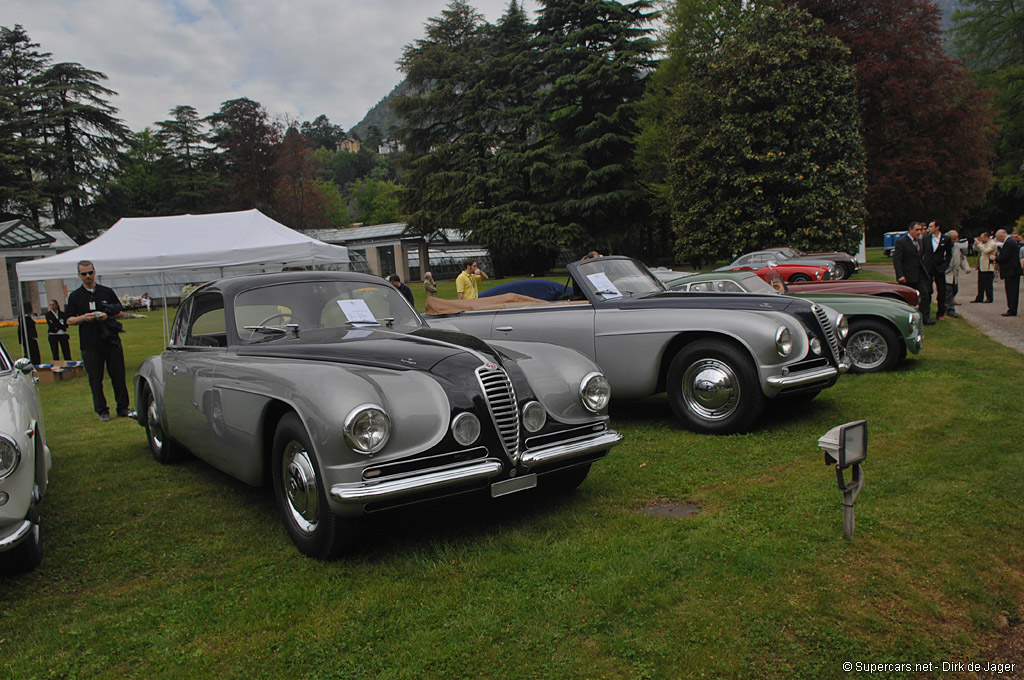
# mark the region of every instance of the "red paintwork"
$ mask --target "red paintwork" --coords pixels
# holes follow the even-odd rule
[[[793,275],[802,274],[810,277],[812,282],[819,282],[828,276],[828,269],[824,267],[812,266],[795,262],[781,262],[773,266],[767,266],[757,269],[747,266],[733,268],[729,271],[754,271],[761,278],[770,283],[779,275],[788,285]]]
[[[806,283],[788,284],[789,290],[794,293],[808,294],[821,293],[857,294],[876,295],[902,299],[912,306],[917,307],[919,299],[919,293],[915,288],[897,283],[873,280],[840,280],[836,281],[829,281]]]

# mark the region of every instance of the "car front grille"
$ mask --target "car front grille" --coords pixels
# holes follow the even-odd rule
[[[840,353],[839,344],[837,331],[830,321],[826,312],[819,304],[813,304],[813,310],[824,332],[834,359],[838,364]]]
[[[486,397],[488,408],[494,423],[498,431],[506,452],[512,460],[517,460],[519,455],[519,422],[517,400],[510,380],[504,370],[492,364],[479,367],[476,371],[477,378]]]

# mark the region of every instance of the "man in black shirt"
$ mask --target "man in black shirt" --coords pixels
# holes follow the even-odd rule
[[[406,298],[410,305],[415,306],[413,294],[410,288],[401,281],[400,277],[396,274],[392,274],[389,278],[390,283],[397,288],[402,295]]]
[[[70,293],[66,307],[68,325],[79,326],[80,347],[94,402],[94,408],[103,423],[111,420],[103,389],[104,366],[111,380],[116,402],[117,416],[130,417],[134,415],[129,407],[129,395],[126,384],[124,355],[119,335],[122,327],[115,319],[121,315],[121,305],[113,289],[95,283],[95,267],[90,261],[80,261],[78,265],[78,273],[83,285]]]

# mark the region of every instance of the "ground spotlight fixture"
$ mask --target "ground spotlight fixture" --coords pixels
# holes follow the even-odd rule
[[[855,526],[853,505],[863,486],[864,481],[861,466],[867,456],[867,420],[860,420],[847,423],[831,429],[818,439],[818,446],[824,450],[824,461],[826,465],[835,465],[838,487],[844,494],[843,505],[843,528],[845,538],[852,539]],[[844,471],[851,467],[851,482],[847,484],[844,479]]]

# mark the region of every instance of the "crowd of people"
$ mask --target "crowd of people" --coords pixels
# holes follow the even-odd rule
[[[947,317],[956,317],[955,298],[958,292],[960,275],[970,273],[971,269],[956,230],[944,231],[936,220],[926,225],[921,222],[913,222],[905,235],[896,240],[893,253],[893,264],[897,281],[918,289],[920,297],[919,306],[925,325],[933,325]],[[983,233],[974,241],[974,248],[978,255],[978,288],[973,303],[993,303],[994,278],[998,275],[1004,284],[1008,309],[1001,315],[1009,317],[1017,315],[1024,250],[1024,239],[1018,234],[1010,234],[1006,229],[998,229],[992,239],[988,232]],[[931,319],[931,306],[933,295],[936,302],[936,317]]]

